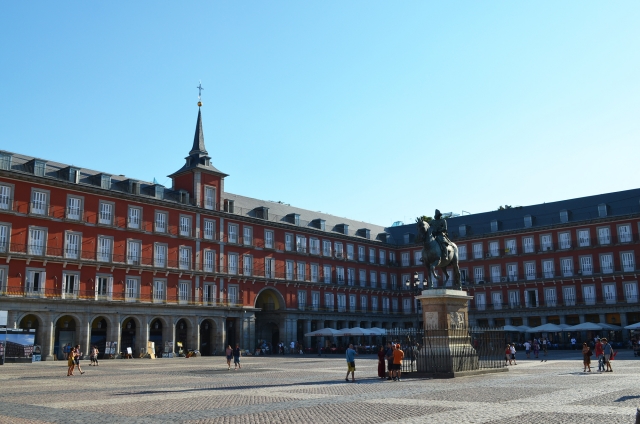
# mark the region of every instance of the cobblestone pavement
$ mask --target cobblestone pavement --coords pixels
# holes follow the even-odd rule
[[[357,383],[345,383],[346,363],[342,357],[247,357],[242,359],[242,371],[227,370],[223,357],[101,361],[99,368],[84,364],[85,374],[67,378],[65,362],[46,362],[30,364],[6,364],[0,367],[0,423],[154,423],[285,423],[302,422],[325,423],[423,423],[546,423],[614,424],[635,422],[636,406],[640,406],[640,358],[634,358],[630,351],[622,351],[613,363],[614,373],[582,373],[580,352],[551,352],[547,361],[521,359],[509,372],[445,380],[405,379],[401,382],[382,381],[376,377],[377,360],[370,357],[357,358]]]

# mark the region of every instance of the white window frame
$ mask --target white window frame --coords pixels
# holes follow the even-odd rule
[[[32,189],[30,213],[34,215],[40,215],[44,216],[48,215],[49,206],[50,200],[50,193],[48,190],[38,189]]]
[[[101,200],[99,201],[98,218],[98,224],[102,225],[113,226],[115,221],[114,217],[115,215],[115,203]]]
[[[296,241],[296,251],[299,253],[307,253],[307,246],[306,237],[302,235],[297,234],[295,239]]]
[[[271,230],[265,230],[265,248],[273,249],[274,247],[274,232]]]
[[[203,238],[206,240],[210,240],[212,241],[216,239],[215,235],[216,227],[216,221],[211,219],[207,219],[205,218],[203,222]]]
[[[364,262],[365,260],[365,247],[359,245],[358,248],[358,259],[360,262]]]
[[[544,290],[544,294],[545,306],[548,307],[554,307],[554,309],[557,305],[557,301],[556,288],[554,287],[545,287]]]
[[[607,245],[611,244],[611,232],[609,227],[599,227],[598,229],[597,227],[598,239],[598,244],[601,245]]]
[[[227,242],[233,244],[238,244],[238,231],[239,227],[238,224],[232,223],[228,223],[227,228]]]
[[[554,278],[555,274],[554,273],[554,261],[552,260],[543,260],[542,263],[542,268],[544,278]]]
[[[474,297],[475,304],[476,308],[476,310],[481,311],[487,310],[486,309],[486,293],[476,293]]]
[[[14,184],[1,183],[0,186],[0,210],[13,210],[13,202]]]
[[[11,228],[11,224],[9,223],[0,222],[0,253],[5,253],[10,251]]]
[[[214,273],[216,268],[215,264],[216,262],[216,254],[215,250],[209,249],[204,249],[203,254],[203,268],[204,272]]]
[[[629,224],[621,224],[617,226],[618,243],[628,243],[633,241],[633,238],[631,230],[631,225]]]
[[[178,283],[178,303],[182,304],[186,304],[189,302],[190,298],[191,286],[191,282],[187,280],[180,280]]]
[[[509,255],[513,255],[517,254],[517,244],[516,239],[509,239],[505,241],[505,253]]]
[[[559,242],[559,248],[562,249],[566,250],[571,248],[571,239],[570,234],[567,230],[566,232],[562,232],[558,234]]]
[[[320,251],[320,240],[313,237],[309,239],[309,250],[310,254],[315,255],[319,255]]]
[[[245,276],[249,276],[249,277],[253,276],[253,272],[254,268],[253,263],[253,256],[245,254],[244,256],[243,254],[243,275]]]
[[[483,257],[483,244],[481,243],[474,243],[473,246],[473,259],[482,259]]]
[[[64,257],[68,259],[72,259],[77,260],[81,259],[82,245],[82,233],[79,232],[65,231],[64,252]]]
[[[217,303],[217,285],[210,283],[203,283],[203,294],[202,301],[204,305],[209,306],[215,306]]]
[[[623,286],[624,291],[625,299],[627,303],[638,303],[638,285],[636,281],[632,282],[625,282]]]
[[[232,252],[227,254],[227,273],[231,275],[238,275],[239,256],[238,253]]]
[[[410,252],[401,252],[401,264],[403,267],[410,266]]]
[[[243,226],[243,245],[246,246],[252,246],[253,244],[253,228],[250,226]]]
[[[293,251],[294,247],[294,238],[293,234],[289,233],[285,233],[285,251]]]
[[[113,277],[108,274],[97,274],[95,280],[94,286],[95,298],[97,300],[112,300],[113,290]]]
[[[154,266],[160,268],[166,268],[168,264],[168,245],[165,243],[154,243]]]
[[[154,278],[152,284],[152,297],[153,303],[165,303],[167,296],[167,280],[159,278]]]
[[[306,309],[307,303],[307,291],[305,290],[298,290],[297,298],[298,302],[298,310],[304,311]]]
[[[591,306],[596,304],[596,296],[595,285],[593,284],[582,285],[582,292],[583,296],[584,304],[587,305]]]
[[[64,271],[62,277],[62,295],[61,295],[63,299],[74,299],[78,298],[80,283],[80,273],[76,272]]]
[[[215,204],[216,206],[216,187],[212,186],[205,185],[204,188],[204,208],[208,210],[214,210],[216,209]]]
[[[576,291],[575,286],[564,286],[563,289],[563,304],[566,306],[575,306],[577,301],[576,295]]]
[[[293,281],[294,279],[295,266],[295,262],[291,260],[286,260],[285,263],[285,279],[288,281]]]
[[[134,265],[138,266],[141,265],[141,258],[142,244],[141,240],[127,239],[127,243],[126,262],[129,265]]]
[[[98,235],[97,239],[96,254],[96,258],[98,262],[103,262],[108,263],[112,262],[113,258],[113,237],[101,235]]]
[[[635,270],[635,255],[633,251],[629,251],[631,252],[621,252],[621,261],[622,271],[625,272],[634,272]]]
[[[125,283],[125,302],[134,302],[138,300],[139,296],[139,292],[140,282],[139,278],[127,276]]]
[[[461,245],[459,246],[458,247],[458,259],[461,260],[467,260],[467,246],[465,245]]]
[[[492,257],[499,257],[500,255],[499,241],[492,241],[490,242],[489,243],[489,252]]]
[[[67,220],[81,221],[83,214],[83,208],[84,200],[82,196],[68,195],[67,197],[66,218]],[[0,202],[0,209],[1,207],[1,200]]]
[[[604,254],[600,254],[600,271],[601,273],[606,274],[613,273],[614,271],[613,254],[609,253],[602,253]]]
[[[322,240],[322,255],[326,257],[330,257],[332,254],[332,250],[331,241],[327,240]]]
[[[579,256],[580,269],[581,275],[585,276],[589,276],[593,274],[593,260],[591,256],[589,255]]]
[[[42,268],[26,268],[25,273],[25,294],[28,296],[44,297],[46,290],[46,270]],[[37,288],[35,283],[37,279]]]
[[[522,237],[523,252],[526,253],[534,253],[535,249],[534,240],[532,236]]]
[[[590,245],[590,230],[588,229],[579,229],[578,232],[578,246],[581,247],[589,247]]]
[[[142,207],[134,206],[129,205],[128,209],[127,218],[127,227],[130,229],[141,229],[142,225]]]
[[[616,284],[614,283],[606,283],[602,285],[602,289],[603,299],[606,305],[607,304],[615,304],[617,301],[617,293]]]
[[[525,279],[528,280],[534,280],[536,277],[536,263],[533,261],[528,261],[524,263],[525,275]]]
[[[331,265],[323,265],[323,280],[325,284],[327,284],[331,283],[332,273],[332,269]]]
[[[29,226],[28,253],[29,255],[42,256],[46,255],[47,249],[48,229],[44,227]]]
[[[311,264],[310,265],[310,280],[315,283],[319,282],[319,265],[314,263],[313,263]]]
[[[265,277],[268,278],[272,278],[270,279],[276,278],[276,259],[271,257],[267,257],[264,261],[265,261]]]
[[[168,213],[165,211],[155,211],[154,228],[155,233],[167,233],[168,229]]]
[[[179,220],[179,235],[183,237],[191,237],[192,231],[192,217],[188,215],[180,215]]]
[[[381,249],[379,251],[379,264],[382,265],[386,265],[386,251]]]

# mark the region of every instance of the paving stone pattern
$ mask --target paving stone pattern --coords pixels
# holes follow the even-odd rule
[[[243,423],[422,423],[426,422],[449,423],[559,424],[570,423],[635,423],[636,406],[640,406],[640,358],[634,358],[631,352],[622,351],[614,363],[614,373],[582,373],[580,352],[553,352],[546,362],[522,359],[509,372],[445,380],[404,378],[400,383],[376,379],[377,360],[371,357],[357,358],[357,383],[345,383],[346,363],[342,357],[314,357],[284,356],[243,358],[243,370],[227,370],[224,358],[183,358],[148,360],[104,360],[99,367],[84,366],[85,374],[66,378],[65,362],[48,362],[29,364],[6,364],[0,367],[0,424],[57,423]]]

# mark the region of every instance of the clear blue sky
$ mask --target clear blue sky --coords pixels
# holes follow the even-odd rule
[[[154,178],[170,187],[168,175],[181,167],[192,143],[195,124],[198,80],[204,85],[202,109],[206,144],[215,166],[230,175],[226,180],[227,191],[383,225],[439,210],[481,212],[497,209],[500,204],[527,205],[638,187],[638,166],[640,131],[640,2],[366,1],[82,2],[0,1],[0,148],[148,181]]]

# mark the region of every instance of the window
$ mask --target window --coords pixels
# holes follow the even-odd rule
[[[153,257],[154,265],[160,268],[165,268],[167,265],[167,244],[155,243],[153,251]]]
[[[79,275],[75,273],[69,273],[63,273],[62,290],[62,298],[76,298],[78,294]]]
[[[475,267],[474,270],[474,275],[475,283],[478,284],[484,283],[484,271],[483,267]]]
[[[300,290],[302,291],[298,291],[298,309],[304,311],[306,307],[307,301],[307,293],[308,292]]]
[[[227,295],[228,299],[227,299],[229,304],[233,305],[237,305],[238,303],[238,286],[236,285],[229,285],[228,287],[228,291]]]
[[[602,204],[598,205],[598,216],[601,217],[606,217],[607,215],[607,205],[605,204]]]
[[[626,252],[621,254],[621,258],[622,266],[624,272],[631,272],[635,271],[635,266],[634,253],[632,252]]]
[[[391,288],[392,290],[396,290],[397,288],[397,275],[395,274],[391,274],[390,277],[391,284]]]
[[[235,275],[239,274],[238,273],[238,254],[236,253],[229,253],[227,257],[228,259],[228,274]]]
[[[525,228],[529,228],[532,227],[532,219],[531,215],[526,215],[524,218],[524,224]]]
[[[342,267],[336,267],[336,271],[337,281],[338,284],[344,284],[345,282],[344,268]]]
[[[244,226],[243,229],[243,245],[246,246],[252,246],[253,244],[253,234],[252,227]]]
[[[379,250],[379,259],[380,265],[385,265],[386,263],[386,252],[383,250]]]
[[[358,246],[358,260],[362,262],[366,261],[365,260],[365,247],[363,246]]]
[[[347,271],[347,285],[352,286],[356,285],[355,284],[355,269],[351,268],[348,268]]]
[[[372,296],[371,299],[371,312],[378,312],[378,300],[377,296]]]
[[[480,259],[484,256],[483,255],[482,243],[477,243],[473,244],[473,258],[476,259]]]
[[[0,185],[0,209],[4,210],[8,210],[12,209],[11,204],[12,206],[12,187],[7,185]]]
[[[249,277],[253,276],[253,256],[249,255],[244,255],[242,258],[242,275]]]
[[[377,286],[377,275],[376,271],[370,271],[370,285],[372,288],[376,288]]]
[[[273,258],[265,258],[265,277],[268,278],[276,278],[276,272],[275,274],[276,264],[276,260]]]
[[[134,278],[127,278],[126,281],[125,296],[125,300],[128,301],[134,301],[138,299],[138,292],[139,294],[138,285],[138,280]]]
[[[600,259],[601,273],[613,273],[614,269],[613,268],[613,258],[612,254],[602,254],[601,256],[600,254]]]
[[[288,233],[286,234],[285,235],[285,250],[288,251],[292,251],[293,249],[293,235]]]
[[[349,308],[350,312],[356,312],[357,308],[357,298],[355,294],[350,294],[349,297]]]
[[[570,236],[568,232],[564,232],[559,234],[559,239],[560,249],[567,249],[571,248],[570,237]]]
[[[35,162],[34,160],[34,175],[39,176],[45,176],[46,164],[46,162],[36,160]]]
[[[11,154],[4,153],[0,153],[0,169],[5,170],[11,170],[11,166],[12,156]]]
[[[543,268],[544,278],[553,278],[554,276],[554,265],[553,260],[545,260],[542,262]]]
[[[154,280],[153,283],[153,301],[156,302],[161,302],[165,300],[165,281],[163,280]]]
[[[184,236],[187,237],[191,236],[191,217],[189,216],[180,216],[180,236]]]
[[[238,242],[238,225],[236,224],[228,224],[228,242],[231,243],[237,244]]]
[[[592,260],[591,256],[584,256],[580,257],[580,266],[581,274],[584,275],[591,275],[593,271],[593,267]]]
[[[389,260],[390,264],[394,263],[395,265],[396,257],[395,252],[391,251],[389,253]]]
[[[205,209],[211,210],[215,210],[216,198],[216,191],[215,187],[207,186],[205,186],[204,191],[205,203],[204,205]]]
[[[421,265],[422,263],[422,251],[418,250],[420,251],[414,251],[414,265]]]
[[[303,262],[297,262],[296,267],[297,280],[300,281],[305,281],[306,279],[306,264]]]
[[[601,227],[603,228],[598,228],[598,241],[600,245],[607,245],[611,243],[610,233],[610,229],[607,227]]]
[[[533,237],[524,237],[523,240],[523,247],[524,253],[532,253],[534,252],[534,248]]]
[[[557,305],[556,289],[554,288],[545,288],[544,290],[545,304],[548,307],[556,307]]]
[[[331,256],[331,242],[326,240],[323,240],[323,256]]]
[[[499,244],[497,241],[493,241],[489,243],[489,247],[490,253],[492,257],[497,257],[500,255],[499,252]]]
[[[476,309],[480,311],[484,311],[486,308],[486,294],[482,293],[479,293],[475,295],[475,301]]]
[[[459,226],[459,233],[460,237],[465,237],[467,233],[467,226],[463,224]]]
[[[112,238],[103,236],[98,236],[97,245],[97,261],[102,262],[111,262],[112,258],[112,250],[113,242]]]
[[[100,185],[102,189],[110,189],[111,185],[111,176],[109,175],[102,174],[100,177]]]
[[[389,314],[390,310],[389,299],[390,298],[384,297],[382,299],[382,312],[385,314]]]
[[[80,254],[81,236],[79,233],[75,233],[67,232],[65,238],[65,246],[64,257],[70,259],[80,259]]]
[[[588,247],[590,244],[590,236],[588,228],[583,230],[579,230],[578,233],[578,238],[579,246],[582,247]]]
[[[31,214],[42,215],[46,215],[48,208],[48,193],[44,191],[33,190],[32,195]]]
[[[179,248],[179,268],[183,270],[190,270],[191,268],[191,247],[181,246]]]
[[[0,252],[4,253],[8,251],[10,234],[10,226],[6,224],[0,224]]]
[[[29,232],[29,236],[28,251],[30,255],[34,255],[41,256],[45,254],[46,235],[46,231],[40,228],[30,227]]]
[[[365,287],[366,285],[366,270],[359,270],[359,282],[361,287]]]
[[[190,295],[190,283],[188,282],[179,282],[178,293],[178,299],[180,303],[185,303],[189,301]]]
[[[510,239],[506,241],[505,246],[505,253],[508,254],[513,255],[517,254],[516,241],[515,239]]]
[[[497,232],[499,227],[498,222],[497,220],[492,220],[490,224],[491,228],[491,232]]]
[[[100,201],[99,208],[99,216],[98,223],[105,225],[113,225],[113,213],[114,207],[113,203],[109,203]]]
[[[460,269],[460,278],[461,284],[466,284],[468,280],[468,271],[465,267],[465,269]]]
[[[141,218],[142,212],[141,208],[137,207],[132,207],[130,206],[128,210],[128,228],[135,229],[140,229],[141,227]]]
[[[531,280],[536,278],[536,275],[535,262],[527,262],[523,265],[525,265],[525,277],[527,280]]]
[[[203,266],[205,272],[211,272],[209,273],[215,272],[215,251],[207,249],[205,251],[204,249]]]
[[[69,196],[67,200],[67,205],[66,218],[70,220],[81,220],[82,216],[82,198]],[[1,207],[1,192],[0,194],[0,209]],[[0,190],[2,187],[0,185]]]
[[[502,292],[493,292],[492,295],[492,303],[494,310],[501,310],[503,301],[502,298]]]
[[[467,260],[467,246],[465,245],[460,245],[462,246],[458,246],[458,254],[459,260]]]
[[[305,253],[307,252],[307,248],[306,237],[300,235],[296,235],[296,251],[299,253]]]
[[[375,253],[375,249],[373,248],[369,248],[369,262],[373,264],[374,262],[375,264],[375,257],[376,257]]]
[[[567,210],[561,210],[560,213],[560,221],[561,223],[565,223],[568,222],[569,218],[569,215]]]
[[[385,273],[381,273],[380,276],[380,287],[383,289],[387,289],[387,274]]]
[[[366,312],[368,308],[368,296],[366,295],[361,295],[360,300],[361,306],[361,310],[364,312]]]
[[[95,282],[95,296],[96,300],[111,300],[112,296],[112,277],[104,275],[97,275]]]
[[[575,287],[571,286],[569,287],[563,287],[563,298],[565,306],[575,306],[576,302],[576,296]]]
[[[293,280],[294,278],[294,262],[292,261],[286,261],[286,271],[285,276],[286,280]]]
[[[542,235],[541,238],[541,250],[543,251],[547,251],[552,250],[552,244],[551,235]]]
[[[629,224],[624,224],[626,225],[619,225],[618,228],[618,242],[621,243],[627,243],[632,241],[631,229]]]
[[[311,278],[311,282],[317,283],[319,280],[319,268],[318,264],[311,264],[310,267]]]
[[[520,301],[519,292],[514,290],[513,291],[509,291],[508,295],[509,297],[509,307],[512,309],[517,308],[520,304],[519,299]]]
[[[166,212],[155,211],[155,231],[159,233],[166,233],[167,231],[167,226],[168,216]]]
[[[319,311],[318,310],[320,306],[320,293],[318,292],[312,292],[312,296],[311,300],[312,302],[311,304],[312,310],[317,311]]]
[[[524,291],[525,305],[528,308],[534,308],[539,306],[538,294],[538,290],[536,289],[528,289]]]
[[[215,220],[205,219],[204,218],[203,238],[207,240],[215,240]]]
[[[352,244],[348,244],[346,245],[347,251],[347,259],[350,260],[354,260],[354,247]]]
[[[587,305],[595,305],[596,300],[595,293],[595,286],[593,285],[584,285],[582,287],[584,303]]]
[[[274,247],[274,232],[270,230],[265,230],[265,248],[273,249]]]
[[[395,313],[399,312],[399,308],[398,299],[396,298],[392,298],[392,311]]]
[[[28,294],[32,294],[43,295],[45,291],[45,287],[46,277],[45,271],[40,269],[27,269],[26,274],[26,290]]]
[[[332,293],[325,293],[325,309],[331,311],[333,311],[334,307],[334,297]]]
[[[638,302],[638,293],[637,282],[630,282],[628,283],[624,283],[624,286],[625,298],[628,303],[634,303]]]
[[[491,282],[494,283],[499,283],[501,279],[501,267],[498,265],[492,265],[491,268]]]
[[[335,257],[339,259],[343,259],[344,257],[343,244],[338,242],[335,242],[334,245]]]
[[[215,305],[216,303],[217,286],[213,284],[204,284],[203,287],[203,303],[206,305]]]
[[[562,274],[563,277],[569,277],[573,276],[573,262],[571,258],[565,258],[560,260],[561,264]]]
[[[615,284],[604,284],[603,287],[603,296],[606,304],[615,304],[616,302],[616,288]]]
[[[337,294],[337,298],[338,310],[340,312],[346,312],[346,295],[344,294]]]
[[[401,265],[404,266],[408,266],[410,265],[409,261],[409,257],[410,253],[408,252],[402,252],[401,255]]]
[[[323,274],[324,282],[327,283],[331,283],[332,271],[332,269],[330,265],[324,265],[323,268]]]
[[[127,264],[132,265],[141,265],[141,242],[136,240],[127,240]]]
[[[318,239],[314,238],[310,238],[309,243],[310,253],[314,255],[319,255],[320,251],[320,242]]]

